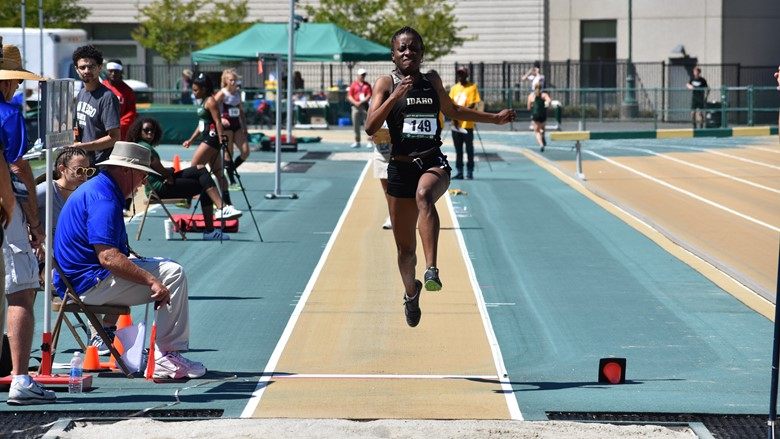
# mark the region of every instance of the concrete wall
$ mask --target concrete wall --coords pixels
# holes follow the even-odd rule
[[[455,7],[454,11],[459,25],[466,26],[461,33],[465,37],[476,37],[476,39],[467,42],[461,47],[455,49],[453,54],[443,57],[439,61],[478,62],[527,61],[544,58],[545,43],[544,38],[544,0],[454,0]]]
[[[544,58],[544,0],[447,0],[455,5],[454,13],[458,24],[465,27],[461,35],[471,39],[452,53],[439,61],[479,62],[528,61]],[[107,0],[81,0],[80,4],[92,11],[86,21],[88,32],[102,33],[111,32],[115,23],[135,24],[138,8],[149,4],[152,0],[144,0],[112,2]],[[286,22],[289,18],[289,0],[249,0],[249,21]],[[300,0],[297,7],[298,14],[305,16],[304,5],[318,5],[320,0]],[[118,39],[128,39],[124,35]]]
[[[633,5],[633,61],[638,62],[658,62],[673,56],[670,51],[679,44],[683,44],[688,54],[699,58],[702,63],[722,63],[722,0],[634,0]],[[586,20],[617,19],[617,57],[625,60],[628,56],[628,2],[624,0],[550,0],[550,6],[550,60],[580,59],[580,21]]]
[[[740,63],[744,65],[780,65],[780,1],[770,0],[724,0],[723,41],[723,63]]]

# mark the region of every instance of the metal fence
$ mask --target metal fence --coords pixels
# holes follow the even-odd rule
[[[544,62],[541,68],[545,78],[545,86],[552,96],[563,104],[563,117],[586,121],[626,120],[620,117],[620,108],[626,97],[628,63],[623,60],[613,61],[584,62],[578,61]],[[738,64],[700,64],[702,74],[708,81],[710,88],[707,111],[715,115],[714,108],[719,108],[718,124],[743,124],[776,123],[780,97],[773,76],[777,66],[742,66]],[[690,121],[691,92],[685,87],[694,64],[683,59],[652,63],[634,63],[636,82],[634,92],[638,108],[633,119],[663,123],[681,123]],[[206,72],[217,82],[222,69],[229,67],[237,70],[250,99],[263,95],[265,82],[275,71],[275,63],[267,61],[260,66],[258,62],[188,65],[126,65],[125,77],[146,82],[152,90],[142,94],[140,101],[175,105],[179,100],[178,82],[184,69]],[[469,67],[472,79],[477,83],[488,111],[508,107],[523,109],[531,84],[521,82],[520,77],[533,66],[533,62],[504,62],[500,63],[425,63],[422,70],[435,69],[441,76],[446,87],[455,82],[455,69],[461,64]],[[307,94],[322,94],[331,104],[331,124],[339,117],[349,116],[349,106],[346,102],[346,87],[352,82],[355,65],[344,63],[321,63],[301,62],[295,64],[295,70],[301,72]],[[359,63],[368,73],[369,81],[392,70],[393,66],[390,62]]]

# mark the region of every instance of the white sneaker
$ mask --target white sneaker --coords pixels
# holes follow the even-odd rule
[[[355,142],[350,145],[351,148],[360,148],[361,146],[362,145],[358,142]]]
[[[390,217],[388,216],[382,226],[382,229],[388,230],[392,229],[392,225]]]
[[[207,370],[203,364],[189,360],[182,356],[177,352],[169,352],[155,361],[155,368],[153,378],[164,379],[172,379],[197,378],[205,375]]]
[[[238,218],[242,216],[243,212],[230,205],[225,205],[221,210],[217,210],[214,215],[214,218],[218,220],[226,220]]]
[[[210,232],[203,232],[203,240],[205,241],[220,240],[225,241],[231,239],[229,235],[223,233],[221,229],[216,228]]]
[[[25,386],[23,381],[12,381],[9,391],[7,402],[8,405],[21,405],[44,404],[52,403],[56,402],[56,396],[55,392],[44,388],[39,384],[31,380],[30,384]]]

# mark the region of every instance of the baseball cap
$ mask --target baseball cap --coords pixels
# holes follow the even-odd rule
[[[357,71],[357,73],[359,76],[366,75],[367,73],[367,71],[363,68],[359,68]]]

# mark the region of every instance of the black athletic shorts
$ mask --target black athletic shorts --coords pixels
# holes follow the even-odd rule
[[[217,130],[211,129],[210,130],[204,131],[201,136],[201,142],[205,143],[209,146],[220,151],[221,147],[221,143],[216,131]]]
[[[423,160],[422,168],[415,163],[409,163],[391,160],[389,161],[387,170],[388,180],[388,194],[397,198],[415,198],[418,184],[420,177],[427,171],[432,168],[437,167],[445,170],[449,176],[451,172],[451,168],[447,160],[446,155],[442,154],[430,157]]]
[[[240,130],[241,128],[240,118],[236,118],[231,117],[227,118],[229,125],[223,129],[235,132]]]

